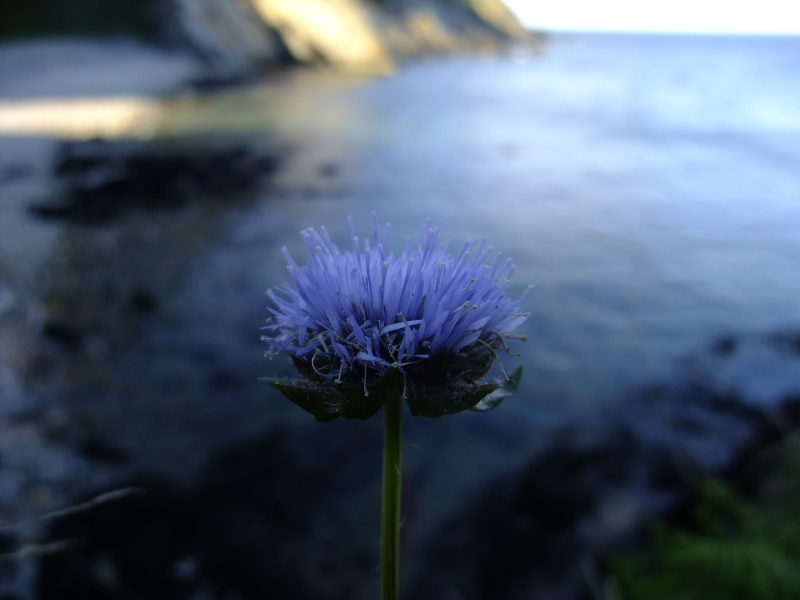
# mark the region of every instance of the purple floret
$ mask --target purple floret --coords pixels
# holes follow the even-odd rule
[[[309,254],[305,266],[299,266],[283,248],[292,281],[267,292],[274,305],[265,340],[269,347],[268,356],[287,351],[302,374],[319,384],[330,385],[376,380],[390,367],[396,367],[407,377],[425,376],[431,365],[445,365],[447,377],[472,382],[486,373],[499,350],[505,348],[505,339],[528,317],[519,308],[528,291],[516,300],[507,297],[507,286],[514,269],[512,261],[497,254],[488,262],[494,251],[483,242],[468,241],[456,258],[447,255],[446,246],[436,246],[439,230],[431,228],[430,220],[423,229],[418,247],[409,246],[397,256],[385,250],[390,225],[381,230],[374,214],[373,246],[366,239],[362,247],[354,229],[352,219],[348,219],[353,242],[353,250],[342,252],[331,240],[325,228],[301,231]]]

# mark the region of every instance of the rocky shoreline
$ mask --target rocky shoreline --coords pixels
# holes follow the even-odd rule
[[[375,528],[378,516],[380,426],[378,422],[350,422],[324,427],[285,424],[213,452],[191,478],[140,471],[120,477],[137,458],[106,439],[81,440],[65,415],[56,444],[62,465],[71,464],[68,480],[83,480],[70,500],[75,503],[112,490],[133,487],[147,491],[45,523],[18,536],[4,535],[4,548],[14,551],[28,542],[30,555],[10,562],[18,584],[8,591],[18,598],[113,597],[125,592],[153,598],[237,597],[254,598],[271,593],[301,599],[371,598],[377,589]],[[519,469],[487,481],[459,503],[461,509],[433,522],[417,516],[425,495],[424,468],[410,460],[405,501],[405,585],[411,597],[434,600],[458,595],[467,599],[587,598],[608,554],[641,547],[653,518],[684,524],[699,497],[697,479],[711,474],[734,482],[742,490],[752,489],[770,471],[746,472],[750,460],[798,427],[798,389],[767,406],[717,377],[743,353],[771,354],[775,360],[800,364],[796,331],[758,336],[728,336],[697,357],[718,364],[719,370],[688,374],[685,381],[632,393],[627,401],[599,417],[552,432],[544,450],[524,461]],[[17,427],[34,427],[48,437],[59,431],[52,412],[12,418]],[[739,350],[720,359],[719,349],[732,341]],[[37,576],[22,567],[35,560]],[[323,461],[313,449],[329,448]],[[107,484],[97,486],[99,473]]]

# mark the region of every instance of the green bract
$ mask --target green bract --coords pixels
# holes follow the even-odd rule
[[[403,394],[404,378],[398,369],[389,369],[379,381],[369,386],[365,395],[363,388],[329,388],[314,386],[308,380],[264,378],[288,399],[313,415],[318,421],[325,422],[340,417],[366,420],[376,414],[390,394]],[[437,417],[467,410],[485,411],[493,409],[516,390],[522,375],[522,367],[518,366],[504,383],[493,383],[456,387],[433,387],[422,384],[405,398],[413,416]]]

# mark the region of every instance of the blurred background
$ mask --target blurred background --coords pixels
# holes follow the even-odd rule
[[[504,366],[525,365],[520,391],[493,412],[405,420],[402,575],[404,597],[425,600],[800,598],[800,466],[795,435],[800,413],[800,19],[788,2],[597,3],[482,0],[33,0],[5,5],[0,23],[0,599],[367,599],[378,594],[381,420],[318,423],[257,378],[294,374],[286,359],[266,360],[259,330],[267,317],[265,290],[287,279],[281,247],[302,258],[301,228],[326,226],[338,244],[348,246],[347,215],[367,235],[373,210],[392,226],[391,245],[399,250],[429,216],[453,246],[482,237],[516,261],[511,295],[535,286],[524,307],[532,313]],[[52,518],[39,517],[130,486],[146,489]]]

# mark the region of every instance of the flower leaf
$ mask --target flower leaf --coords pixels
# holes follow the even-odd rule
[[[482,385],[451,387],[430,387],[418,388],[414,394],[410,394],[407,400],[410,411],[414,416],[422,416],[435,418],[445,415],[461,412],[474,406],[497,389],[499,384],[494,383]]]
[[[471,408],[471,410],[482,412],[494,409],[505,399],[515,393],[519,385],[522,374],[522,365],[519,365],[503,384],[482,399]]]
[[[368,386],[366,396],[362,387],[342,388],[328,388],[315,386],[306,380],[264,378],[288,399],[314,416],[317,421],[326,422],[340,417],[365,420],[371,417],[379,411],[389,394],[402,394],[403,378],[398,369],[393,368],[386,371],[378,381]]]
[[[341,415],[342,410],[341,401],[341,395],[333,391],[309,387],[307,382],[295,383],[291,380],[269,382],[288,399],[314,416],[317,421],[325,422],[333,420]]]

